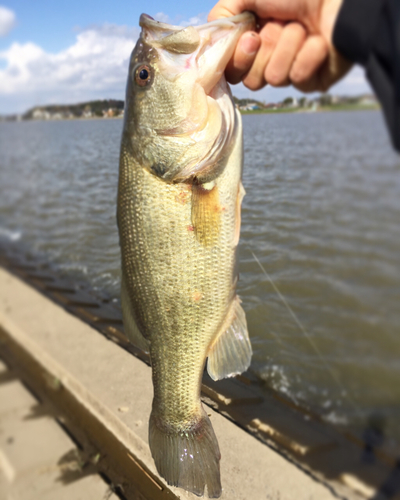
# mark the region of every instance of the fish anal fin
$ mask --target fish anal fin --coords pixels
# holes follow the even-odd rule
[[[213,380],[217,380],[237,375],[247,370],[251,363],[252,349],[247,328],[245,313],[240,304],[240,299],[236,296],[233,302],[221,331],[212,345],[209,352],[208,357],[207,369],[210,376]]]
[[[123,322],[126,335],[132,344],[146,352],[149,352],[149,343],[142,334],[139,329],[133,316],[130,302],[129,295],[124,276],[122,276],[121,285],[121,303],[123,318]]]
[[[197,240],[206,247],[214,246],[218,240],[221,223],[221,207],[218,186],[211,182],[203,185],[192,185],[192,207],[191,216],[192,224]]]

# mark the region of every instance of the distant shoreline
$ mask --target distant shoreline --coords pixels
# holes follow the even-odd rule
[[[125,117],[122,115],[119,116],[109,117],[106,118],[98,116],[88,117],[67,117],[52,119],[39,118],[25,119],[0,119],[0,123],[12,123],[19,122],[17,123],[26,122],[50,122],[73,121],[92,121],[96,120],[109,121],[122,119]]]
[[[372,110],[379,109],[380,105],[373,94],[368,94],[356,96],[333,96],[329,94],[321,94],[320,96],[312,99],[305,97],[298,98],[294,97],[288,97],[280,102],[272,102],[268,103],[248,98],[239,99],[233,95],[234,104],[242,114],[314,112]],[[104,99],[102,100],[89,101],[73,104],[52,104],[40,106],[36,106],[21,114],[0,115],[0,122],[13,121],[49,121],[83,119],[99,119],[122,118],[124,115],[125,101],[115,99]]]
[[[377,104],[370,105],[348,104],[336,104],[338,105],[321,106],[316,109],[304,108],[297,107],[295,108],[290,108],[264,109],[244,110],[240,110],[241,115],[258,114],[269,114],[292,113],[310,113],[344,111],[362,111],[379,110],[382,108]]]
[[[378,111],[382,108],[378,104],[374,105],[344,104],[337,104],[339,105],[321,106],[316,109],[298,107],[294,108],[261,109],[247,110],[239,110],[242,115],[276,114],[300,113],[309,114],[324,112],[351,111]],[[52,119],[39,118],[25,119],[0,119],[0,123],[23,122],[37,122],[78,121],[107,120],[119,120],[124,118],[123,114],[118,116],[114,116],[102,117],[98,116],[86,117],[67,117]]]

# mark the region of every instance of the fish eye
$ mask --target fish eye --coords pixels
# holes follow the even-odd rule
[[[134,69],[133,73],[133,77],[137,85],[141,87],[145,87],[150,85],[152,81],[152,72],[151,67],[145,64],[141,64]]]

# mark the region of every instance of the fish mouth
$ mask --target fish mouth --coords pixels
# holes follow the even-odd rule
[[[231,17],[217,19],[202,25],[194,26],[195,30],[202,30],[205,28],[212,28],[215,26],[219,28],[224,27],[230,28],[234,27],[238,27],[239,24],[248,24],[254,26],[255,24],[255,17],[253,13],[248,11],[242,13]],[[161,33],[161,36],[165,36],[186,29],[185,27],[167,24],[156,20],[150,16],[144,13],[140,15],[139,24],[142,28],[148,29],[156,33],[156,32]],[[251,29],[250,27],[245,29]]]
[[[198,73],[198,81],[207,95],[222,76],[228,62],[233,54],[238,40],[244,32],[255,28],[255,17],[253,13],[247,11],[235,16],[218,19],[204,25],[183,27],[171,25],[157,21],[146,14],[141,15],[139,23],[142,28],[146,41],[157,48],[163,49],[171,54],[180,55],[186,69],[196,66]],[[176,56],[174,62],[176,63]]]
[[[234,52],[238,40],[243,33],[255,28],[255,16],[248,11],[233,17],[220,19],[198,26],[181,27],[159,22],[144,14],[139,18],[143,38],[148,44],[156,49],[159,55],[159,69],[166,78],[179,84],[190,78],[190,91],[193,95],[191,109],[183,120],[170,129],[159,129],[155,131],[158,135],[178,138],[183,136],[190,137],[195,143],[204,142],[204,153],[195,160],[183,157],[181,164],[169,169],[162,177],[165,181],[180,182],[208,182],[219,175],[224,166],[223,159],[230,151],[229,147],[237,131],[237,120],[230,90],[224,77],[224,71]]]

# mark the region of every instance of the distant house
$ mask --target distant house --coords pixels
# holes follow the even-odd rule
[[[377,100],[375,96],[371,94],[366,94],[368,95],[364,95],[359,99],[359,103],[360,105],[369,106],[375,105],[377,104]]]
[[[103,110],[103,117],[106,118],[111,118],[115,116],[115,110],[112,108],[107,109],[109,110]]]
[[[89,118],[93,117],[93,113],[91,109],[87,107],[86,106],[82,114],[83,119],[84,118]]]
[[[37,108],[33,110],[32,114],[32,118],[36,120],[47,120],[51,118],[50,113],[47,111],[40,108]]]
[[[243,111],[247,111],[261,109],[259,105],[256,103],[249,103],[245,105],[239,107],[239,109]]]

